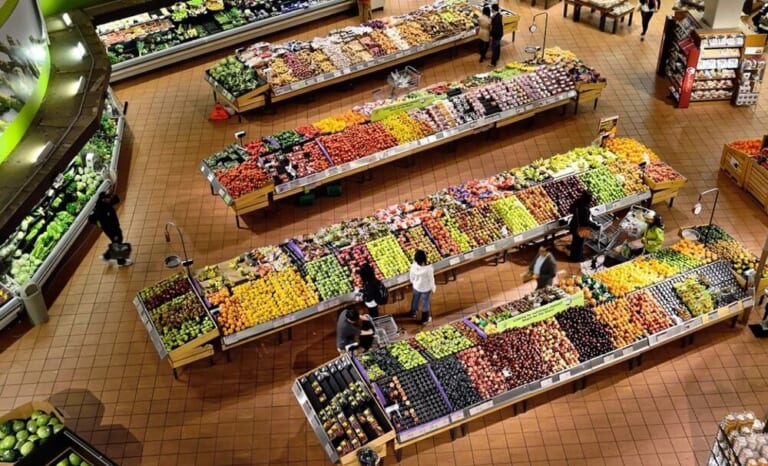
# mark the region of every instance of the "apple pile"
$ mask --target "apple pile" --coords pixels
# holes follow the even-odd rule
[[[591,170],[582,174],[581,179],[582,181],[593,195],[598,205],[603,205],[627,197],[623,189],[621,184],[605,165]]]
[[[139,291],[139,295],[147,311],[151,311],[165,303],[170,301],[177,297],[188,293],[192,291],[192,287],[186,276],[182,273],[177,273],[166,279]]]
[[[198,337],[214,329],[215,325],[208,316],[202,303],[192,290],[167,302],[154,309],[149,313],[154,326],[160,335],[161,341],[167,350],[173,350]]]
[[[271,178],[260,164],[258,158],[254,157],[235,167],[224,171],[217,171],[216,176],[221,185],[226,189],[229,194],[233,199],[237,199],[242,196],[257,190],[265,186],[270,183]]]
[[[536,220],[520,201],[515,196],[511,196],[492,202],[491,206],[500,217],[512,233],[517,234],[535,228],[538,224]]]
[[[462,336],[471,342],[473,346],[478,344],[483,340],[480,336],[477,331],[462,321],[458,321],[451,324]]]
[[[653,334],[669,328],[673,323],[668,314],[647,290],[642,290],[627,296],[626,300],[635,318],[646,330],[648,334]]]
[[[436,360],[452,354],[459,352],[472,346],[472,342],[467,339],[452,326],[446,325],[427,331],[422,331],[416,334],[415,338]]]
[[[610,329],[611,339],[615,348],[621,348],[630,345],[641,338],[645,337],[645,330],[642,324],[635,316],[631,307],[625,298],[620,298],[613,301],[600,305],[594,309],[595,316]]]
[[[352,292],[351,279],[349,275],[349,271],[341,266],[335,256],[331,255],[326,255],[325,257],[306,263],[305,267],[308,275],[315,285],[322,300],[327,300],[333,297]]]
[[[423,250],[427,255],[427,263],[434,263],[440,260],[442,256],[434,244],[429,238],[421,225],[417,225],[406,230],[401,231],[396,234],[398,242],[408,257],[413,258],[416,250]]]
[[[465,368],[466,372],[469,376],[476,391],[484,399],[488,399],[507,391],[510,387],[507,383],[504,376],[492,365],[484,349],[480,346],[467,349],[457,354],[457,358],[462,362]]]
[[[530,338],[533,344],[539,347],[544,361],[551,367],[550,371],[555,372],[561,371],[578,364],[580,355],[570,340],[568,339],[555,318],[548,318],[525,327],[524,330],[530,333]]]
[[[407,370],[427,363],[426,359],[408,341],[401,340],[391,345],[387,346],[387,349],[392,356]]]
[[[685,179],[681,174],[663,161],[653,161],[646,167],[645,174],[646,177],[655,183],[659,183],[673,181],[684,181]]]
[[[366,246],[382,274],[386,278],[391,278],[406,272],[410,269],[410,261],[394,237],[389,235],[368,242]]]
[[[612,351],[614,347],[608,326],[599,320],[591,310],[585,307],[573,307],[557,314],[555,318],[571,343],[572,343],[579,355],[579,361],[584,362]]]
[[[442,256],[447,257],[460,254],[462,250],[458,243],[456,242],[446,226],[441,220],[432,216],[428,216],[422,219],[422,224],[430,236],[435,242]]]
[[[387,130],[381,122],[374,122],[372,123],[349,126],[342,132],[349,145],[355,146],[361,157],[363,157],[397,146],[398,142]]]
[[[621,181],[624,192],[628,195],[637,194],[643,192],[648,191],[649,187],[644,182],[641,172],[636,165],[624,159],[620,159],[607,165],[609,170],[615,177]]]
[[[451,218],[455,221],[459,231],[463,232],[472,240],[471,243],[477,246],[491,244],[504,238],[503,231],[506,227],[500,216],[488,204],[456,213]],[[457,239],[457,241],[461,246],[461,240]]]
[[[362,280],[357,272],[363,264],[369,264],[374,270],[376,277],[380,280],[384,279],[385,277],[365,244],[357,244],[357,245],[339,250],[336,254],[337,259],[342,266],[347,268],[350,272],[353,283],[355,289],[362,289]]]
[[[570,176],[565,178],[560,179],[544,184],[543,187],[548,196],[554,201],[558,209],[560,218],[570,214],[569,209],[573,202],[585,191],[585,187],[578,176]]]
[[[467,407],[481,402],[483,399],[473,385],[472,379],[468,374],[464,364],[454,355],[450,356],[430,364],[432,369],[440,384],[443,388],[454,412]]]
[[[556,220],[560,218],[557,208],[550,197],[541,186],[536,186],[517,192],[516,196],[525,207],[533,216],[538,224],[545,224]]]
[[[505,374],[507,385],[512,388],[532,382],[552,373],[552,366],[544,359],[541,347],[534,342],[530,331],[520,328],[514,328],[501,333],[489,336],[481,345],[491,364],[499,372]]]
[[[391,355],[387,348],[383,347],[361,354],[358,359],[363,366],[367,373],[369,380],[374,381],[386,375],[394,375],[403,372],[405,369],[398,359]]]

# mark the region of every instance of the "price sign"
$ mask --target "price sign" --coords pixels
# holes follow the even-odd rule
[[[200,171],[204,173],[205,173],[206,169],[207,168],[203,165],[200,166]]]
[[[708,313],[708,316],[710,320],[714,320],[718,318],[719,316],[719,310],[715,310]]]
[[[449,265],[453,266],[458,264],[462,261],[461,260],[459,257],[455,257],[449,260]]]
[[[572,376],[570,371],[565,371],[561,373],[559,377],[559,381],[564,381],[570,379]]]
[[[437,141],[438,137],[437,135],[432,135],[427,138],[427,143],[429,144],[433,143]]]
[[[465,419],[465,416],[463,410],[459,412],[454,413],[450,416],[450,420],[452,424],[453,423],[459,422]]]
[[[223,189],[224,188],[219,188],[218,193],[219,196],[223,198],[225,197],[226,193]]]
[[[208,182],[211,183],[213,182],[214,177],[213,173],[209,173],[206,178],[207,178]]]
[[[289,324],[295,321],[297,317],[295,313],[294,314],[290,314],[284,317],[282,321],[282,324],[285,325]]]
[[[490,400],[474,407],[469,409],[469,414],[470,416],[474,416],[480,413],[492,408],[493,406],[493,400]]]
[[[486,252],[494,252],[496,249],[496,245],[493,245],[493,244],[486,247]]]
[[[469,260],[474,259],[475,255],[475,253],[473,250],[472,252],[466,253],[464,257],[465,259]]]
[[[553,384],[553,380],[550,378],[548,378],[541,381],[541,386],[542,388],[546,388],[552,385]]]
[[[305,396],[302,389],[299,384],[298,382],[295,382],[292,387],[292,392],[293,390],[294,395],[297,399],[302,400]]]
[[[614,360],[614,354],[609,354],[603,357],[603,363],[608,363]]]

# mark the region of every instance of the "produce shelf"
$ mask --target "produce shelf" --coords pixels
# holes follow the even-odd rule
[[[326,0],[310,6],[240,26],[211,35],[186,42],[158,51],[117,63],[112,66],[111,83],[151,71],[198,56],[243,42],[287,29],[329,16],[347,11],[351,8],[354,2],[349,0]]]
[[[33,281],[39,284],[45,283],[51,276],[58,266],[67,255],[69,250],[79,239],[80,235],[88,223],[88,218],[100,194],[109,190],[116,179],[116,175],[125,123],[125,117],[123,113],[123,106],[119,104],[113,92],[110,88],[105,101],[103,118],[113,122],[115,129],[115,134],[109,150],[110,158],[108,163],[104,165],[100,182],[90,198],[83,204],[72,222],[56,241],[56,243],[32,274],[25,281]],[[58,181],[54,180],[52,188],[40,202],[31,211],[30,216],[35,216],[34,212],[43,208],[46,212],[47,224],[49,224],[57,210],[64,211],[64,205],[57,209],[50,209],[46,206],[50,205],[52,197],[59,195],[63,192],[65,185],[55,187]],[[4,327],[23,306],[19,298],[15,297],[0,307],[0,328]],[[75,170],[74,164],[76,160],[87,166],[86,155],[81,152],[59,176]],[[11,292],[24,283],[16,283],[12,274],[1,278]],[[18,233],[14,233],[4,247],[12,246],[11,239]],[[30,243],[23,246],[26,252],[32,248]],[[5,257],[4,261],[12,261],[14,257]],[[5,272],[12,271],[12,265],[8,266]]]
[[[222,337],[222,349],[227,350],[256,340],[315,318],[321,315],[336,311],[356,301],[356,295],[352,292],[317,304],[310,307],[241,331]],[[561,224],[562,218],[484,246],[479,247],[465,253],[446,258],[432,264],[436,274],[447,272],[456,268],[497,255],[515,247],[523,245],[557,232],[567,229],[567,224]],[[610,213],[622,210],[643,202],[651,197],[650,191],[645,191],[607,204],[594,207],[591,212],[596,215]],[[389,290],[394,290],[408,284],[408,274],[404,273],[383,281]]]

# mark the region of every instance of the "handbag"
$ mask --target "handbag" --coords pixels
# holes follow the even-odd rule
[[[584,239],[588,238],[591,234],[591,229],[588,227],[578,227],[577,231],[577,235],[581,238]]]

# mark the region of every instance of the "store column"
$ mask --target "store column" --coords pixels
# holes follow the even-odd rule
[[[714,29],[730,28],[734,28],[738,27],[740,21],[741,11],[734,0],[705,0],[705,6],[703,18],[705,23]]]

